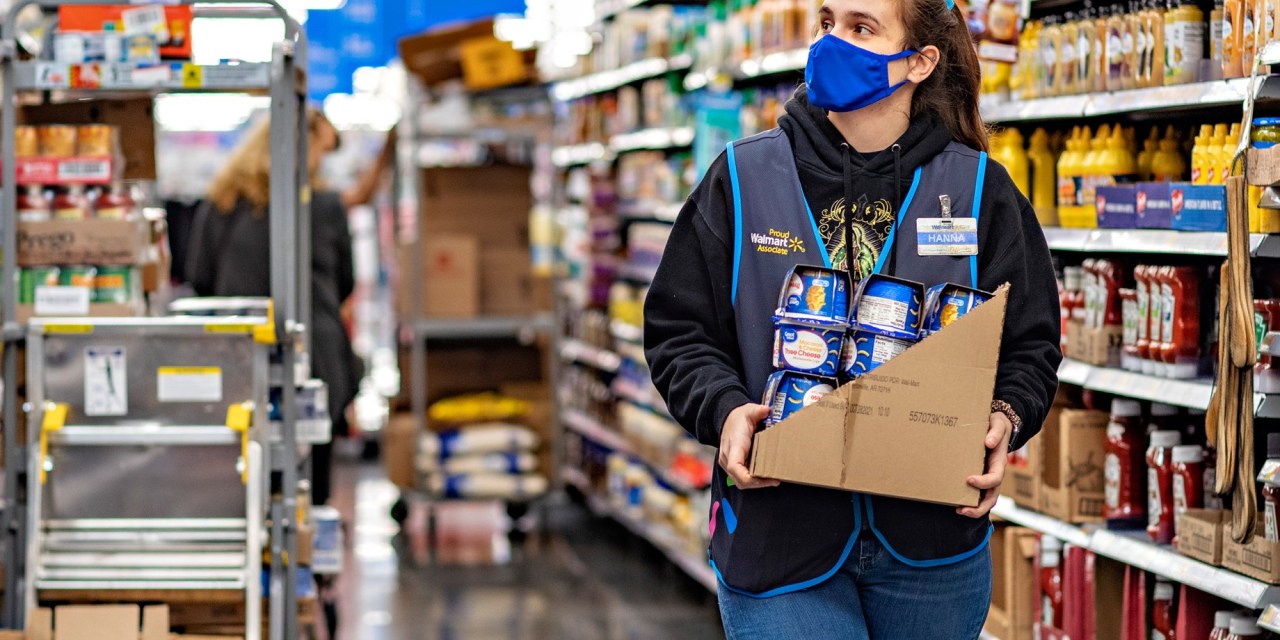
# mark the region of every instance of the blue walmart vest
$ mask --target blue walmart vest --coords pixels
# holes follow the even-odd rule
[[[896,559],[917,568],[957,563],[981,551],[989,539],[991,527],[987,519],[976,520],[957,515],[953,507],[785,483],[778,487],[744,491],[728,485],[726,474],[717,465],[712,485],[711,562],[722,584],[733,591],[757,597],[768,597],[812,587],[833,576],[849,555],[859,535],[874,535]],[[749,396],[761,399],[771,367],[772,317],[783,281],[791,268],[798,264],[833,266],[803,192],[789,141],[782,130],[776,129],[729,144],[726,152],[732,187],[735,237],[732,292],[739,349]],[[952,217],[979,216],[988,155],[953,142],[926,165],[915,170],[912,184],[875,267],[876,274],[894,263],[896,276],[924,283],[926,287],[949,282],[978,286],[977,256],[918,256],[916,220],[939,217],[939,196],[950,196]],[[787,238],[786,249],[764,238]]]

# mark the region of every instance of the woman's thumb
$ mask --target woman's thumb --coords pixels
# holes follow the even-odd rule
[[[750,416],[754,422],[760,422],[767,418],[771,412],[771,407],[765,405],[756,404],[751,405]]]

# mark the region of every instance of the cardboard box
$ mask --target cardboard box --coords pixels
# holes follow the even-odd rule
[[[1038,438],[1042,441],[1043,463],[1043,481],[1040,491],[1040,511],[1067,522],[1077,523],[1103,521],[1105,479],[1103,473],[1105,450],[1105,432],[1110,416],[1104,412],[1075,409],[1063,409],[1056,421],[1046,422]]]
[[[150,225],[144,220],[111,220],[89,219],[80,221],[54,220],[35,222],[18,222],[17,227],[18,266],[92,265],[96,266],[111,265],[123,266],[144,264],[147,259],[151,241]]]
[[[1223,554],[1224,524],[1230,521],[1230,512],[1213,510],[1191,509],[1177,516],[1175,545],[1179,552],[1187,556],[1215,566],[1223,565]]]
[[[1135,203],[1138,228],[1155,229],[1172,229],[1172,184],[1165,182],[1158,183],[1140,183],[1136,185]]]
[[[1121,621],[1123,616],[1125,573],[1126,565],[1097,555],[1090,552],[1087,568],[1087,578],[1091,587],[1093,610],[1092,627],[1094,640],[1121,640]]]
[[[1097,224],[1099,228],[1126,229],[1135,228],[1137,224],[1137,193],[1135,185],[1098,186],[1096,191]]]
[[[1280,146],[1264,149],[1249,148],[1246,152],[1247,181],[1249,185],[1265,187],[1280,183]]]
[[[414,417],[407,413],[397,413],[390,418],[384,430],[381,451],[385,471],[389,480],[398,487],[405,490],[412,490],[415,486],[415,471],[414,460],[416,449],[416,429]]]
[[[528,247],[496,248],[482,248],[480,262],[480,311],[486,315],[522,315],[534,312],[534,277],[532,271]]]
[[[777,425],[756,434],[751,459],[751,474],[793,482],[952,505],[977,505],[980,492],[967,484],[967,477],[982,474],[986,451],[983,442],[987,431],[1008,290],[1004,285],[990,299],[940,332],[935,333],[871,373],[841,387]]]
[[[1035,562],[1036,556],[1036,533],[1029,529],[1007,525],[999,525],[991,538],[991,550],[993,565],[993,592],[991,606],[985,628],[992,635],[1003,640],[1032,640],[1034,620],[1033,614],[1036,586]]]
[[[167,605],[151,605],[142,607],[131,605],[65,605],[52,609],[37,609],[30,612],[25,636],[29,640],[169,640],[169,615]]]
[[[1013,463],[1013,454],[1011,454],[1011,462],[1006,468],[1006,477],[1001,489],[1003,495],[1007,495],[1019,505],[1033,509],[1039,508],[1039,496],[1043,464],[1042,460],[1043,454],[1040,437],[1033,437],[1018,453],[1025,461],[1020,464]],[[1055,419],[1059,409],[1055,407],[1050,410],[1049,420]]]
[[[1223,549],[1223,557],[1222,566],[1270,584],[1280,584],[1280,543],[1268,542],[1264,537],[1263,526],[1259,521],[1253,540],[1247,544],[1236,543],[1229,534],[1229,525],[1224,522]]]
[[[484,347],[468,346],[432,346],[427,359],[427,399],[429,404],[444,397],[482,391],[494,390],[509,382],[519,382],[544,379],[545,352],[541,348],[492,344]],[[406,376],[406,385],[412,384],[411,380]]]
[[[122,5],[117,4],[111,5],[96,5],[64,6],[59,8],[59,31],[64,33],[69,32],[83,32],[124,31],[123,18],[124,12],[132,8],[128,4]],[[189,59],[192,54],[192,31],[193,9],[188,5],[163,6],[168,39],[158,42],[160,55],[165,58],[174,59]]]
[[[31,125],[70,124],[74,125],[103,124],[116,126],[123,133],[119,137],[120,149],[124,159],[123,179],[153,181],[157,180],[156,163],[156,130],[153,114],[154,100],[150,97],[103,100],[99,99],[56,103],[44,103],[22,107],[19,113],[21,123]]]
[[[414,247],[402,247],[400,277],[398,292],[400,310],[403,315],[419,315],[432,318],[466,318],[478,316],[480,308],[479,243],[473,235],[439,235],[425,239],[421,248],[421,265],[414,265]]]
[[[1175,183],[1172,188],[1172,229],[1186,231],[1226,232],[1226,198],[1225,185],[1193,185],[1189,183]]]
[[[530,168],[500,165],[477,168],[438,168],[424,169],[421,174],[421,198],[420,237],[433,238],[440,234],[464,234],[476,237],[483,247],[527,247],[529,243],[529,215],[532,205]]]

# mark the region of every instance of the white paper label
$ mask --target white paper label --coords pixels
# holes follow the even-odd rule
[[[160,402],[222,402],[222,373],[219,367],[160,367],[157,376],[157,397]]]
[[[1112,510],[1118,509],[1121,477],[1121,462],[1119,456],[1110,452],[1105,455],[1104,470],[1105,485],[1104,490],[1104,498],[1107,509]]]
[[[1173,485],[1174,507],[1175,513],[1180,514],[1186,511],[1187,507],[1187,500],[1185,482],[1181,474],[1175,474],[1173,477]]]
[[[897,330],[902,330],[907,327],[908,303],[884,298],[864,297],[859,304],[857,315],[858,323],[867,326],[879,327]]]
[[[1160,523],[1162,506],[1157,471],[1153,468],[1148,468],[1148,525],[1153,528],[1158,528]]]
[[[86,287],[60,286],[53,287],[45,286],[35,288],[34,307],[36,315],[45,316],[82,316],[89,314],[90,296],[90,289]]]
[[[961,256],[978,255],[977,229],[977,221],[973,218],[922,218],[917,220],[917,234],[918,256]]]
[[[1264,518],[1264,536],[1267,541],[1274,542],[1280,541],[1280,533],[1277,532],[1277,526],[1275,505],[1269,501],[1265,501]]]
[[[872,361],[880,365],[886,362],[905,351],[909,345],[899,341],[883,338],[875,339],[872,355]]]
[[[124,10],[121,15],[125,35],[154,35],[158,42],[168,42],[169,36],[166,16],[163,6],[149,5],[133,9]]]
[[[816,332],[783,329],[782,355],[783,359],[788,365],[807,371],[821,368],[826,362],[828,358],[827,342]],[[789,342],[786,338],[788,333],[794,331],[794,339]]]
[[[85,388],[84,411],[86,416],[123,416],[128,414],[128,403],[126,350],[122,347],[90,347],[85,349]]]

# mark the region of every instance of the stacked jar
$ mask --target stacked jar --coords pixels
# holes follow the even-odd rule
[[[846,272],[820,267],[798,266],[788,275],[774,318],[775,324],[772,364],[775,370],[766,385],[763,403],[772,408],[765,426],[783,421],[793,413],[816,402],[836,387],[842,346],[848,327],[851,286]]]

